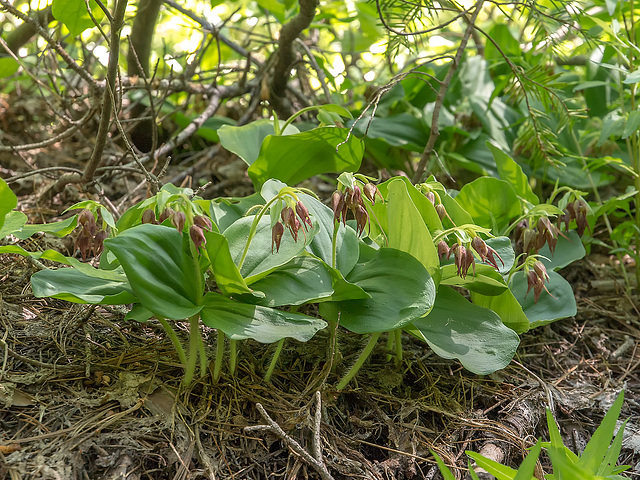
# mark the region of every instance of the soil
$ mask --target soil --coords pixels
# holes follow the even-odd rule
[[[640,477],[640,318],[637,295],[625,295],[620,266],[606,255],[593,254],[561,271],[573,286],[579,308],[576,316],[524,333],[516,357],[508,368],[484,378],[467,372],[457,362],[440,359],[424,344],[404,336],[405,357],[400,368],[387,361],[383,340],[359,375],[341,392],[334,390],[340,375],[354,362],[365,340],[340,330],[332,373],[326,374],[328,335],[322,331],[309,343],[287,342],[270,384],[262,380],[275,346],[246,341],[240,346],[238,370],[232,377],[226,368],[217,385],[207,375],[187,389],[180,386],[182,371],[173,348],[157,323],[124,322],[123,311],[32,297],[29,278],[39,267],[37,262],[13,255],[0,255],[0,479],[240,479],[295,478],[440,479],[431,451],[438,453],[459,479],[467,477],[467,450],[481,451],[515,468],[538,437],[548,438],[544,409],[550,406],[560,426],[567,446],[580,453],[620,390],[626,391],[621,419],[628,417],[620,463],[632,466],[625,476]],[[170,167],[164,181],[213,182],[202,191],[202,197],[250,194],[252,186],[234,159],[213,147],[193,144],[179,154],[185,161]],[[91,149],[77,135],[63,143],[28,152],[0,153],[0,176],[6,178],[52,165],[80,168]],[[11,184],[20,197],[19,208],[34,222],[60,219],[64,208],[87,196],[71,186],[49,199],[44,193],[59,174],[43,172]],[[87,195],[123,210],[146,196],[145,177],[114,171],[101,177],[96,192]],[[15,145],[36,142],[44,133],[23,125],[38,123],[29,104],[14,104],[12,109],[25,117],[5,124],[4,141]],[[71,255],[72,240],[38,235],[20,243],[27,250],[57,249]],[[538,478],[549,471],[548,459],[541,457],[536,473]],[[204,331],[205,340],[215,349],[215,331]],[[114,143],[108,155],[120,152]]]

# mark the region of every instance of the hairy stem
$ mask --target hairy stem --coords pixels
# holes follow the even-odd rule
[[[202,343],[199,322],[199,315],[197,314],[189,318],[190,326],[190,340],[189,349],[183,382],[185,386],[191,385],[195,373],[197,360],[199,355],[199,343]]]
[[[230,339],[229,343],[230,349],[230,353],[229,360],[230,364],[229,369],[231,376],[235,375],[235,372],[237,364],[237,340],[234,340]]]
[[[393,331],[395,339],[395,363],[396,367],[400,367],[402,363],[403,358],[402,339],[402,329],[397,329]]]
[[[264,377],[265,382],[270,382],[270,380],[278,360],[284,345],[285,338],[282,338],[277,344],[273,357],[271,361],[268,369]]]
[[[178,338],[176,333],[165,318],[156,315],[156,317],[163,328],[163,329],[171,341],[173,345],[177,352],[180,361],[182,365],[187,365],[187,358],[183,346]]]
[[[355,363],[347,373],[340,381],[336,387],[338,391],[342,390],[348,383],[356,374],[364,364],[367,359],[370,355],[374,348],[380,336],[380,331],[372,334],[367,344],[360,354],[358,358]]]
[[[221,330],[217,330],[217,336],[216,355],[214,363],[213,373],[212,374],[214,383],[219,380],[224,353],[224,349],[225,335]]]

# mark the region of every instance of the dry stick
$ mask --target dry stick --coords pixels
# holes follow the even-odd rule
[[[431,122],[431,127],[428,142],[422,153],[420,161],[412,179],[412,183],[417,183],[421,180],[428,161],[434,148],[437,139],[440,133],[438,128],[438,124],[440,113],[446,92],[454,75],[458,68],[463,53],[473,30],[475,22],[483,4],[484,0],[478,0],[473,13],[468,21],[468,24],[454,58],[441,85],[440,89],[437,96]]]
[[[85,169],[82,180],[86,183],[92,182],[97,167],[102,159],[102,155],[106,142],[111,122],[111,116],[115,106],[111,96],[115,97],[114,91],[116,78],[118,73],[118,67],[120,44],[120,32],[124,24],[124,17],[128,0],[117,0],[114,10],[111,26],[110,51],[107,75],[107,84],[104,93],[102,105],[103,109],[95,146],[88,164]]]
[[[260,403],[256,403],[256,407],[264,419],[267,421],[268,425],[260,425],[245,427],[243,431],[247,432],[267,430],[279,437],[291,450],[297,454],[310,466],[319,474],[322,480],[334,480],[329,472],[320,454],[316,450],[314,445],[314,455],[318,454],[321,458],[315,458],[310,454],[295,440],[285,433],[282,429],[268,414]],[[318,394],[315,395],[318,402],[318,410],[321,410]],[[316,434],[316,425],[314,425],[314,439]],[[317,427],[319,429],[319,423],[317,422]],[[318,415],[316,412],[316,419]]]
[[[89,84],[91,88],[96,89],[97,85],[96,80],[82,67],[76,63],[74,59],[70,56],[58,42],[52,38],[42,26],[38,23],[37,19],[30,17],[11,5],[7,0],[0,0],[0,6],[14,16],[29,24],[33,25],[36,31],[63,59],[68,66],[73,70]]]
[[[313,54],[310,49],[302,40],[298,38],[297,42],[305,51],[312,67],[316,72],[327,101],[329,103],[331,103],[332,99],[331,93],[329,89],[327,84],[327,80],[323,70],[319,66]]]

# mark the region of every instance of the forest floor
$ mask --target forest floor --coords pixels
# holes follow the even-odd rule
[[[460,479],[466,477],[467,450],[485,451],[515,468],[538,437],[548,438],[544,408],[551,406],[568,446],[579,453],[620,391],[626,391],[622,418],[628,418],[620,463],[633,466],[627,476],[640,479],[640,318],[638,297],[625,295],[620,268],[609,256],[593,254],[561,271],[574,288],[578,306],[578,315],[523,334],[515,360],[506,369],[484,377],[468,373],[457,362],[440,359],[423,343],[403,337],[405,355],[400,368],[388,362],[383,340],[355,380],[339,393],[334,387],[341,373],[352,364],[363,345],[362,338],[340,330],[332,373],[326,376],[327,334],[323,331],[306,344],[287,342],[270,384],[262,379],[275,347],[247,341],[240,346],[238,369],[232,377],[226,368],[217,385],[207,375],[186,389],[180,387],[182,372],[175,351],[157,323],[124,322],[122,311],[32,297],[28,278],[39,268],[32,260],[0,254],[0,478],[82,480],[327,478],[319,464],[335,479],[441,479],[430,451],[438,453]],[[20,208],[33,221],[51,221],[81,197],[72,188],[45,202],[41,194],[55,178],[40,175],[27,178],[16,185]],[[0,157],[0,176],[8,177],[38,166],[73,165],[87,143],[41,150],[30,157]],[[215,181],[202,195],[250,194],[250,183],[236,174],[229,159],[213,155],[195,165]],[[107,197],[125,208],[145,197],[145,188],[136,189],[130,174],[113,175],[102,186]],[[27,250],[57,249],[69,255],[73,240],[38,236],[20,243]],[[541,457],[536,476],[549,472],[546,457]],[[184,168],[168,172],[167,179],[181,179]],[[7,124],[6,136],[27,130]],[[203,332],[214,350],[216,332]],[[34,138],[12,139],[13,144],[33,142]]]

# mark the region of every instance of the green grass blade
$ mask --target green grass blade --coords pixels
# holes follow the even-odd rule
[[[511,468],[489,459],[476,452],[467,451],[466,454],[474,460],[477,465],[496,477],[499,480],[514,480],[517,473],[517,471]]]
[[[608,450],[616,425],[617,420],[619,417],[624,397],[623,391],[621,391],[590,440],[587,445],[578,463],[580,467],[593,474],[596,474]]]
[[[445,464],[439,455],[438,456],[435,452],[431,451],[431,454],[434,456],[440,471],[444,479],[445,480],[456,480],[454,476],[447,466]]]
[[[535,467],[542,448],[542,443],[540,439],[539,439],[529,452],[526,457],[521,464],[514,479],[515,480],[531,480],[534,476]]]

